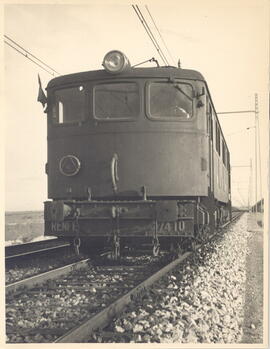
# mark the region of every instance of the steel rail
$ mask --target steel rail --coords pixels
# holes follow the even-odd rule
[[[50,247],[37,250],[27,252],[18,254],[17,255],[5,256],[5,260],[9,260],[14,258],[21,257],[25,256],[32,255],[43,252],[46,252],[51,250],[58,249],[70,246],[70,245],[71,244],[67,243],[62,245]]]
[[[66,334],[57,339],[54,343],[72,343],[83,342],[87,338],[89,338],[92,332],[98,329],[102,329],[115,317],[120,314],[129,303],[135,298],[139,295],[144,293],[146,289],[161,278],[171,270],[175,268],[179,264],[192,254],[192,252],[186,252],[186,253],[163,268],[141,283],[133,289],[117,300],[110,305],[95,316],[67,332]]]
[[[230,221],[227,222],[221,226],[222,229],[226,227],[228,225],[232,223],[244,213],[242,212],[235,212],[235,214]]]
[[[71,244],[68,242],[62,242],[59,244],[56,243],[60,243],[55,239],[51,239],[53,240],[49,240],[39,241],[35,243],[24,244],[18,245],[13,245],[5,247],[5,261],[10,260],[14,258],[21,257],[37,253],[45,252],[51,250],[66,247],[67,247]],[[53,243],[56,245],[54,246],[48,247],[42,247],[38,249],[35,249],[24,252],[16,252],[16,249],[19,250],[27,249],[27,247],[34,247],[36,243],[37,247],[41,245]],[[15,253],[16,254],[11,254],[13,249]]]
[[[24,248],[31,246],[34,246],[42,244],[46,241],[46,242],[50,243],[50,242],[58,240],[57,238],[51,238],[53,239],[41,240],[33,242],[29,242],[18,244],[14,244],[6,246],[5,247],[6,253],[9,250],[17,249],[17,248],[19,249],[23,247]]]
[[[6,295],[10,294],[11,293],[15,293],[20,292],[21,289],[26,289],[24,288],[30,289],[37,286],[41,285],[47,281],[47,280],[51,280],[55,279],[72,271],[87,267],[90,260],[89,257],[88,259],[82,260],[78,262],[67,265],[38,275],[25,279],[16,282],[8,285],[6,287]]]

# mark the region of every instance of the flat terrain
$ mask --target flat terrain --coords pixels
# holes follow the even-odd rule
[[[22,242],[28,242],[35,238],[44,234],[44,226],[43,211],[25,211],[20,212],[5,212],[5,241],[16,240]]]

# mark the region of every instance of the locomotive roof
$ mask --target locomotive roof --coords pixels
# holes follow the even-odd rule
[[[47,88],[49,88],[63,85],[64,84],[80,82],[89,80],[102,79],[108,79],[136,77],[147,78],[159,78],[167,77],[185,79],[198,80],[205,81],[205,80],[201,73],[197,71],[188,69],[184,69],[173,67],[152,67],[148,68],[132,68],[128,70],[121,73],[115,74],[108,73],[105,69],[103,70],[97,70],[82,72],[60,76],[53,79],[49,82]]]

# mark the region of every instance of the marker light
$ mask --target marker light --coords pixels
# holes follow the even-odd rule
[[[62,175],[68,176],[72,176],[76,175],[79,171],[81,167],[81,165],[80,161],[76,156],[72,155],[69,155],[62,157],[59,163],[59,169]]]
[[[102,64],[106,70],[107,71],[111,73],[119,73],[129,68],[130,68],[130,63],[127,57],[120,51],[113,50],[113,51],[108,52],[105,56]]]

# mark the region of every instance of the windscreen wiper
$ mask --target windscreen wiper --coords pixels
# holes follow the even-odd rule
[[[177,83],[175,83],[172,85],[186,97],[191,101],[193,101],[193,99],[183,91]]]

